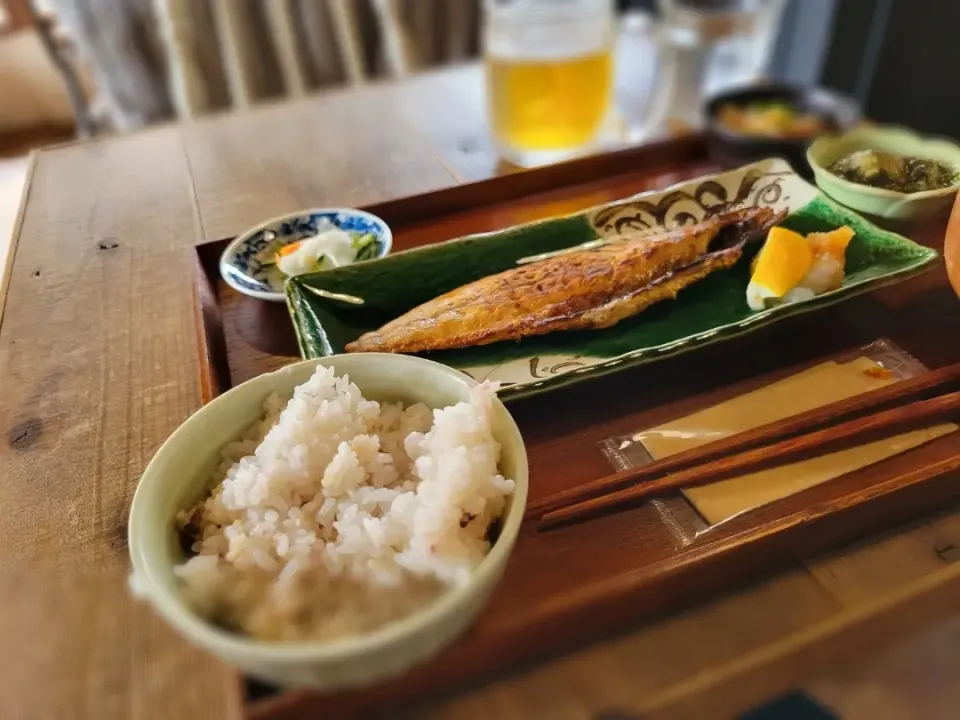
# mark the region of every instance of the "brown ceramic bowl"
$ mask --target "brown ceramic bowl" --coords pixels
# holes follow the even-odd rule
[[[797,172],[809,179],[813,175],[806,159],[806,150],[819,135],[797,138],[781,138],[747,134],[731,129],[719,121],[718,116],[721,108],[729,104],[744,106],[759,102],[783,102],[801,111],[819,115],[825,120],[831,131],[840,134],[852,128],[860,121],[861,111],[856,101],[839,93],[819,88],[803,88],[795,86],[774,84],[750,86],[725,92],[710,98],[706,107],[706,134],[708,147],[711,157],[720,164],[727,167],[738,166],[769,157],[780,157],[788,161]]]

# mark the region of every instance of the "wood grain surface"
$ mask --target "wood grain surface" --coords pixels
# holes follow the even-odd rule
[[[111,141],[68,147],[38,154],[20,227],[0,335],[0,415],[4,424],[0,453],[0,532],[3,562],[4,629],[0,665],[4,691],[0,705],[20,717],[235,717],[239,711],[236,674],[187,644],[131,601],[125,580],[127,569],[125,526],[130,499],[140,472],[167,435],[200,403],[192,307],[191,247],[199,232],[179,130],[171,128]]]
[[[870,652],[882,651],[888,644],[904,640],[924,629],[960,615],[960,566],[955,565],[934,575],[924,577],[853,609],[845,611],[813,628],[783,639],[755,652],[746,654],[723,667],[691,677],[686,683],[650,699],[638,710],[643,717],[656,719],[722,717],[733,715],[742,708],[745,696],[752,695],[752,702],[759,706],[773,693],[784,693],[796,688],[798,675],[813,678],[827,674],[829,670],[842,670],[853,661],[861,660]]]
[[[14,242],[19,233],[22,222],[23,211],[26,205],[24,191],[29,188],[34,169],[35,153],[31,153],[28,157],[11,161],[0,161],[0,215],[0,253],[0,318],[2,318],[7,294],[7,288],[14,260]]]
[[[236,675],[176,636],[127,593],[125,523],[131,493],[147,460],[173,429],[202,402],[195,297],[196,244],[228,236],[272,215],[304,205],[380,203],[504,170],[482,159],[483,145],[468,160],[457,140],[483,131],[484,122],[465,102],[431,127],[416,102],[389,117],[391,130],[377,133],[385,113],[371,87],[297,103],[40,152],[23,213],[0,332],[0,417],[4,431],[0,449],[0,549],[3,559],[0,593],[5,605],[0,654],[0,706],[5,717],[229,718],[239,716],[241,695]],[[921,580],[956,560],[960,546],[960,507],[948,507],[939,515],[849,547],[788,562],[762,580],[724,593],[699,596],[640,626],[623,626],[615,637],[493,681],[426,702],[409,713],[417,717],[595,718],[611,708],[639,709],[706,672],[720,673],[745,654],[752,656],[912,582]],[[908,346],[942,330],[948,312],[945,276],[941,270],[911,282],[909,292],[887,289],[839,313],[840,333],[851,321],[876,338],[894,311],[909,315],[894,339]],[[722,366],[704,368],[687,359],[674,388],[658,388],[655,370],[642,396],[627,394],[592,417],[593,429],[605,436],[629,426],[638,396],[667,418],[690,409],[681,395],[720,398],[753,372],[731,352]],[[582,474],[606,472],[602,458],[583,461],[587,447],[567,442],[579,417],[559,418],[560,434],[549,436],[537,430],[542,406],[534,399],[516,412],[531,444],[531,465],[542,477],[575,461]],[[788,370],[779,347],[755,341],[744,346],[757,363]],[[946,364],[957,351],[948,334],[922,358],[933,367]],[[384,89],[395,96],[429,93],[430,76]],[[745,707],[756,698],[735,683],[725,691],[726,707]],[[777,676],[780,684],[807,680],[805,667]],[[456,72],[438,77],[437,85],[456,86]],[[795,366],[814,360],[800,351],[786,363]],[[475,70],[464,69],[463,83],[477,82]],[[573,389],[570,400],[581,401],[591,393]]]
[[[370,86],[290,103],[261,107],[225,118],[217,118],[183,126],[182,132],[189,159],[205,239],[229,238],[256,224],[283,213],[309,207],[358,206],[455,185],[459,182],[439,159],[426,139],[396,111],[396,86]]]

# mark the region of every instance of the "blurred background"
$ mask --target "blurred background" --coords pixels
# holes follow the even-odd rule
[[[127,131],[148,123],[228,111],[326,89],[400,77],[442,65],[468,61],[480,54],[481,0],[0,0],[0,151],[9,154],[54,138]],[[960,53],[951,35],[960,19],[960,4],[924,0],[618,0],[620,34],[616,54],[616,106],[631,135],[638,140],[669,121],[695,122],[704,96],[761,77],[829,87],[852,94],[862,102],[868,118],[910,124],[919,130],[955,136],[960,132],[960,87],[943,79]],[[691,30],[681,11],[726,13],[726,21]]]
[[[445,66],[477,61],[491,34],[489,18],[504,0],[0,0],[0,266],[14,221],[31,149],[73,138],[130,132],[147,125],[239,111],[267,102],[281,102],[335,89],[395,80]],[[577,5],[615,6],[613,51],[602,59],[605,78],[612,62],[612,92],[597,91],[597,102],[612,107],[609,135],[618,143],[635,143],[701,124],[705,98],[730,87],[764,79],[831,88],[853,96],[870,120],[905,123],[923,132],[960,136],[960,86],[945,79],[960,53],[952,36],[960,18],[960,4],[931,0],[577,0]],[[513,82],[509,67],[500,86],[514,93],[513,106],[537,104],[528,91],[543,85],[535,78]],[[576,91],[557,106],[562,112],[582,112],[584,104]],[[497,124],[496,109],[490,113],[497,136],[512,127],[509,118]]]

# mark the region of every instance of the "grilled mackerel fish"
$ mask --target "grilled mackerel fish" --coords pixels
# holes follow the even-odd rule
[[[574,251],[489,276],[456,289],[423,304],[346,346],[347,352],[381,352],[412,353],[477,346],[565,330],[606,329],[662,300],[675,298],[678,292],[717,270],[731,268],[741,256],[745,243],[762,235],[785,217],[786,212],[776,213],[768,208],[750,208],[711,217],[701,223],[656,235],[645,235],[615,241],[589,250]]]

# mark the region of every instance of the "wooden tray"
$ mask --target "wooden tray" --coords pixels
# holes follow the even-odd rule
[[[960,441],[952,434],[914,450],[744,514],[716,528],[691,545],[680,549],[656,511],[649,506],[543,535],[525,527],[503,582],[474,628],[440,657],[402,678],[373,689],[324,696],[304,691],[273,692],[253,683],[248,715],[259,718],[341,717],[439,693],[598,638],[758,574],[795,555],[815,552],[907,519],[959,498]],[[854,299],[833,308],[788,320],[743,338],[510,404],[527,444],[531,471],[530,501],[611,472],[597,445],[602,439],[657,424],[764,385],[839,353],[887,336],[932,369],[960,359],[960,307],[941,267],[903,284]],[[564,213],[718,170],[707,160],[701,138],[692,137],[568,163],[369,207],[393,226],[396,250]],[[238,295],[219,279],[216,263],[226,240],[197,247],[197,316],[205,401],[246,379],[299,359],[286,307]],[[942,248],[943,224],[910,231],[914,240]],[[933,474],[926,469],[942,460],[954,472]]]

